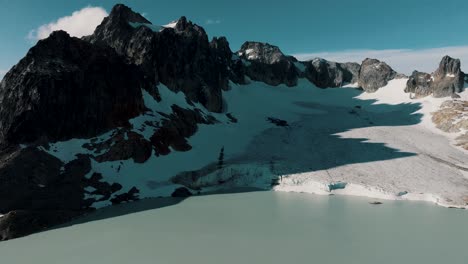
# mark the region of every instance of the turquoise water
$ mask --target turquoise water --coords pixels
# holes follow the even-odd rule
[[[178,202],[171,199],[159,199],[147,200],[134,204],[103,210],[74,225],[45,232],[19,239],[0,243],[0,263],[31,263],[40,264],[62,263],[66,264],[83,263],[126,263],[205,263],[256,263],[357,263],[361,264],[412,263],[437,263],[468,264],[468,211],[443,208],[426,203],[412,202],[394,202],[384,201],[384,205],[370,205],[366,198],[344,197],[272,192],[250,192],[246,193],[213,195],[194,197]]]

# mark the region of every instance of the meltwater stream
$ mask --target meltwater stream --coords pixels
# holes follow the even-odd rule
[[[357,263],[361,264],[414,263],[437,263],[468,264],[468,211],[443,208],[426,203],[384,201],[383,205],[370,205],[367,198],[327,196],[273,192],[249,192],[233,194],[223,194],[193,197],[176,203],[169,199],[154,199],[102,210],[72,225],[14,240],[0,243],[0,263],[34,264],[59,263],[67,264],[96,263],[100,264],[159,263],[225,264],[238,263]]]

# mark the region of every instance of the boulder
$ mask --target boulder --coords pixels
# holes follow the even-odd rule
[[[382,62],[376,59],[371,59],[367,58],[362,62],[361,67],[359,73],[358,81],[358,85],[366,92],[372,93],[377,91],[378,89],[387,85],[389,81],[397,77],[397,73],[388,65],[384,62]]]
[[[415,94],[415,98],[425,97],[426,96],[432,94],[432,87],[433,79],[431,75],[427,73],[422,72],[414,71],[407,81],[406,87],[404,91],[407,93]]]

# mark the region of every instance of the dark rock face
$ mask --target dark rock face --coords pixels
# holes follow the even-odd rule
[[[264,82],[270,85],[276,86],[280,84],[284,84],[288,86],[296,86],[299,75],[299,72],[294,63],[298,61],[293,57],[289,56],[285,56],[277,46],[274,46],[267,43],[253,42],[245,42],[237,53],[240,57],[246,61],[244,64],[245,69],[245,73],[251,80]]]
[[[451,96],[456,93],[462,92],[464,85],[464,74],[461,70],[461,65],[459,59],[454,59],[448,56],[445,56],[440,63],[438,69],[433,73],[434,81],[432,87],[434,97],[444,97]]]
[[[50,210],[14,210],[1,217],[0,218],[0,240],[2,241],[16,238],[28,235],[32,233],[37,232],[56,225],[63,224],[84,213],[80,211]]]
[[[173,28],[161,28],[157,30],[145,18],[122,5],[116,5],[110,14],[96,29],[93,35],[85,38],[88,42],[105,44],[113,48],[120,54],[124,56],[131,62],[141,67],[145,73],[148,79],[152,81],[154,85],[161,82],[174,91],[183,91],[190,100],[201,103],[211,111],[218,112],[222,111],[222,102],[221,89],[228,89],[228,81],[229,75],[226,68],[227,64],[219,65],[231,57],[232,53],[226,58],[219,58],[219,56],[226,56],[229,46],[221,40],[210,46],[207,35],[204,29],[182,17],[178,20]]]
[[[0,141],[14,143],[32,142],[38,140],[51,141],[68,139],[78,137],[91,137],[117,126],[127,126],[129,118],[135,117],[143,111],[144,107],[141,90],[144,85],[142,76],[134,66],[128,65],[110,48],[95,46],[79,39],[70,37],[66,32],[58,31],[51,34],[49,38],[42,40],[8,73],[0,84]]]
[[[87,211],[86,204],[83,200],[83,188],[81,180],[87,169],[80,169],[77,163],[67,165],[62,173],[61,168],[64,163],[43,151],[32,148],[10,148],[3,151],[0,157],[0,214],[7,214],[0,218],[0,239],[9,239],[28,234],[53,225],[59,224]]]
[[[139,134],[132,131],[121,129],[116,132],[111,138],[103,142],[92,144],[86,145],[85,147],[90,150],[93,150],[98,153],[105,151],[106,152],[95,156],[94,159],[99,162],[113,161],[122,160],[133,159],[134,162],[139,163],[143,163],[151,157],[152,147],[151,143]]]
[[[184,187],[179,187],[181,188],[177,188],[171,195],[173,197],[185,198],[188,197],[192,196],[192,194],[188,189]]]
[[[139,200],[139,196],[138,195],[140,191],[135,187],[132,187],[128,192],[121,194],[118,195],[110,200],[114,205],[126,202],[136,201]]]
[[[85,177],[91,170],[91,161],[89,156],[81,155],[76,159],[65,164],[53,156],[34,147],[23,148],[15,147],[11,147],[3,150],[0,156],[0,214],[6,214],[0,220],[0,239],[9,239],[30,234],[51,226],[61,224],[92,210],[91,206],[95,199],[85,199],[85,194],[96,195],[102,195],[101,200],[105,201],[111,199],[111,195],[120,190],[122,186],[117,183],[111,184],[103,181],[102,175],[94,173],[89,179]],[[135,199],[135,191],[125,196],[112,198],[117,200],[126,198]],[[88,193],[84,187],[94,187],[94,192]]]
[[[422,72],[414,71],[407,81],[407,84],[405,90],[406,93],[414,93],[416,98],[427,96],[431,94],[432,92],[432,77],[430,74]]]
[[[60,198],[62,194],[65,198],[65,193],[59,194],[57,189],[54,194],[50,193],[53,188],[63,180],[60,174],[60,169],[63,164],[61,161],[45,152],[32,148],[20,149],[22,148],[10,148],[2,153],[0,160],[0,214],[4,213],[17,209],[38,209],[47,206],[51,208],[62,208],[70,206]],[[80,203],[72,205],[73,208],[80,209]],[[75,200],[71,194],[67,199]]]
[[[306,63],[305,77],[310,81],[320,88],[336,87],[340,87],[347,83],[354,83],[357,81],[360,67],[360,65],[356,63],[340,63],[332,62],[322,59],[318,58],[313,60]]]
[[[94,188],[94,190],[90,192],[87,192],[88,195],[98,195],[103,196],[98,200],[91,198],[85,202],[92,204],[93,202],[102,201],[108,201],[111,197],[112,194],[122,189],[122,185],[115,183],[110,184],[110,183],[102,181],[104,179],[103,178],[102,174],[98,173],[93,173],[89,179],[84,178],[83,181],[84,181],[84,185]]]
[[[156,155],[166,155],[170,153],[170,147],[177,151],[189,151],[192,147],[187,143],[187,138],[195,134],[198,128],[198,124],[213,124],[216,120],[210,116],[206,117],[202,115],[201,111],[185,109],[173,104],[172,108],[173,112],[167,119],[163,120],[162,125],[152,136],[150,139],[152,144],[156,151]]]
[[[210,47],[213,51],[216,59],[216,62],[220,71],[220,75],[219,77],[221,82],[225,77],[225,76],[229,76],[229,79],[236,83],[241,84],[245,84],[245,74],[243,64],[241,59],[233,55],[228,42],[225,37],[214,37],[210,43]],[[229,87],[221,87],[225,90]]]
[[[347,62],[345,63],[339,63],[340,66],[343,70],[343,81],[349,83],[357,83],[359,78],[359,74],[361,67],[361,65],[357,63],[351,62]]]
[[[465,74],[461,71],[460,60],[445,56],[441,61],[437,70],[431,75],[427,73],[419,72],[415,71],[410,77],[404,92],[410,93],[414,93],[415,98],[425,97],[432,94],[435,97],[457,97],[457,93],[463,91]]]
[[[368,58],[363,61],[360,68],[358,82],[359,86],[365,91],[371,93],[377,91],[378,89],[387,85],[389,81],[397,77],[397,73],[389,66],[384,62],[374,59],[370,59]]]

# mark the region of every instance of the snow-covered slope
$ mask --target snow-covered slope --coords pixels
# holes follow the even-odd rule
[[[200,125],[196,134],[189,139],[189,144],[194,148],[186,152],[173,151],[167,156],[153,156],[143,164],[137,164],[133,160],[92,163],[92,172],[102,173],[106,182],[118,182],[124,187],[116,194],[124,193],[134,187],[140,190],[139,198],[149,197],[168,196],[182,184],[202,192],[232,187],[247,186],[284,191],[310,192],[320,194],[336,194],[357,195],[388,199],[428,200],[444,206],[465,207],[468,202],[468,169],[462,164],[468,164],[468,156],[459,148],[452,146],[449,136],[437,130],[430,120],[430,113],[435,110],[444,99],[427,98],[412,100],[403,91],[407,79],[394,79],[385,87],[372,94],[364,93],[352,87],[332,89],[319,89],[305,79],[301,79],[296,87],[279,86],[275,87],[259,82],[251,82],[247,85],[230,84],[231,89],[223,93],[225,113],[217,114],[210,113],[220,122],[210,125]],[[144,125],[147,118],[156,119],[158,115],[171,112],[172,103],[188,109],[204,108],[200,105],[189,105],[181,92],[177,94],[160,85],[161,103],[156,102],[144,91],[145,104],[151,111],[130,121],[136,131],[147,137],[154,131],[144,131],[152,128]],[[77,154],[90,152],[81,146],[88,140],[73,140],[52,144],[48,152],[64,161],[70,161]],[[225,155],[222,169],[217,166],[219,153],[223,146]],[[339,182],[346,183],[345,189],[330,190],[330,186]],[[107,200],[93,205],[99,207],[111,204]],[[112,133],[107,133],[98,140],[103,140]]]

